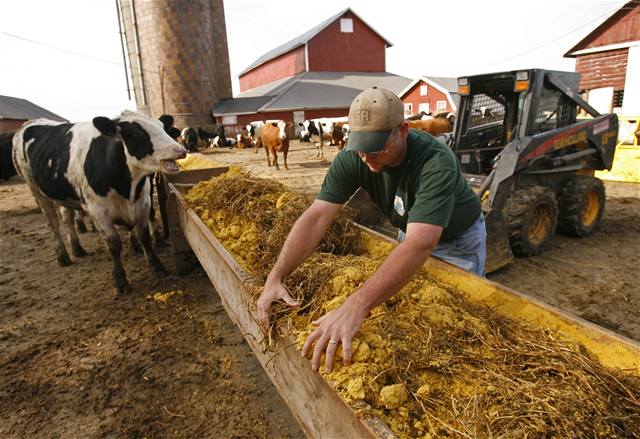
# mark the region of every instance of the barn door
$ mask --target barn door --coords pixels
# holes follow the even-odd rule
[[[303,127],[298,124],[300,124],[304,122],[305,118],[305,112],[303,111],[294,111],[293,114],[293,122],[295,130],[295,137],[299,138],[300,133]]]

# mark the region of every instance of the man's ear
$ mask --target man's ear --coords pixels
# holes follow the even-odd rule
[[[404,137],[406,137],[408,133],[409,128],[409,124],[405,121],[404,121],[399,125],[401,135]]]
[[[116,123],[112,120],[106,117],[100,116],[93,118],[92,122],[96,129],[103,135],[110,137],[115,137],[117,134],[117,127]]]

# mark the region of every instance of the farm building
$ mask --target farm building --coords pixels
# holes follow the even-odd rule
[[[261,56],[239,75],[240,93],[235,98],[223,100],[211,110],[216,122],[225,125],[231,132],[239,130],[242,125],[254,120],[282,119],[296,124],[310,118],[346,116],[352,100],[361,91],[371,86],[377,85],[398,93],[409,84],[410,79],[386,72],[386,48],[392,44],[348,8],[319,24],[303,34]]]
[[[174,116],[177,126],[198,126],[212,123],[210,108],[216,105],[220,99],[232,96],[224,5],[222,0],[181,1],[161,0],[152,1],[130,0],[117,0],[119,23],[123,39],[123,53],[128,77],[131,82],[127,84],[134,92],[138,110],[153,117],[168,113]]]
[[[457,83],[457,78],[423,76],[414,80],[403,90],[398,94],[404,105],[405,113],[405,118],[422,112],[435,114],[447,112],[456,112],[459,99]]]
[[[576,59],[576,71],[581,74],[580,90],[592,106],[601,112],[614,112],[626,116],[640,116],[640,45],[640,1],[634,0],[626,3],[606,19],[566,53],[564,57],[572,57]]]
[[[41,118],[46,118],[58,121],[67,121],[67,120],[29,101],[25,99],[0,95],[0,133],[10,131],[14,131],[21,127],[23,123],[30,119]]]

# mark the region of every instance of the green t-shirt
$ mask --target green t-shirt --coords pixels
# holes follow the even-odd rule
[[[407,138],[407,153],[404,163],[398,167],[385,169],[379,173],[372,172],[354,151],[344,151],[339,152],[330,167],[317,198],[329,202],[341,204],[345,203],[359,187],[363,188],[381,209],[390,223],[406,232],[407,223],[427,223],[444,227],[440,241],[445,242],[455,239],[472,225],[478,218],[481,213],[480,201],[477,196],[465,181],[458,161],[453,152],[445,145],[426,132],[410,129]]]

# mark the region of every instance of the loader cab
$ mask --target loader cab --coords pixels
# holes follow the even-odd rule
[[[576,122],[576,104],[550,82],[548,77],[549,73],[560,75],[565,83],[573,89],[578,88],[579,74],[570,72],[553,72],[537,69],[531,69],[458,78],[460,104],[451,146],[460,161],[463,171],[468,174],[488,175],[491,171],[498,155],[511,141],[526,136],[530,136],[570,125]]]

